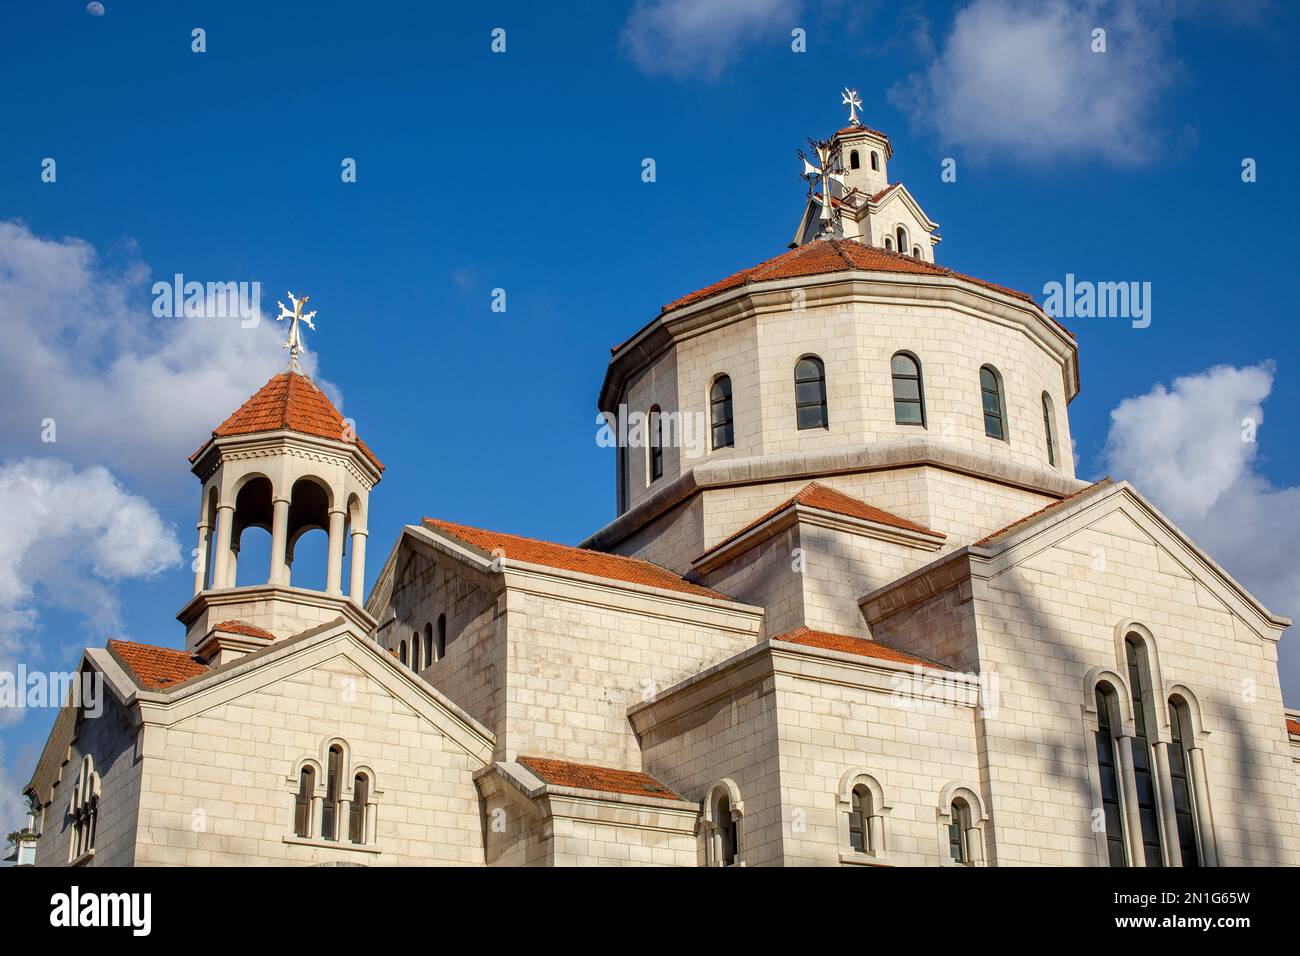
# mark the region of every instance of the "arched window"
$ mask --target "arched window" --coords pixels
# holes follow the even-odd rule
[[[871,815],[871,794],[865,785],[859,785],[854,787],[851,793],[851,807],[849,815],[849,840],[851,849],[860,853],[867,853],[870,849],[870,837],[867,822]]]
[[[913,258],[920,259],[922,258],[921,251],[921,247],[914,245],[912,248],[912,254]]]
[[[893,251],[894,247],[892,238],[887,235],[884,239],[884,248],[888,251]]]
[[[870,157],[871,169],[878,172],[880,168],[879,163],[879,157],[877,152],[872,151]]]
[[[649,482],[652,482],[663,476],[662,418],[659,406],[655,405],[651,407],[648,414],[649,438]]]
[[[1135,735],[1132,742],[1134,777],[1136,785],[1141,831],[1146,867],[1160,867],[1163,863],[1152,749],[1147,734],[1146,702],[1148,698],[1149,682],[1145,678],[1145,652],[1132,637],[1125,637],[1125,652],[1133,706]]]
[[[1108,685],[1099,683],[1095,690],[1098,724],[1095,741],[1102,802],[1102,810],[1110,867],[1123,867],[1127,865],[1127,849],[1123,810],[1120,798],[1120,773],[1116,756],[1116,728],[1119,724],[1117,702],[1114,690]]]
[[[322,838],[326,840],[337,840],[337,814],[339,798],[340,775],[342,771],[342,748],[336,745],[329,748],[328,755],[326,789],[323,803],[322,822]]]
[[[744,810],[738,789],[731,780],[723,780],[711,786],[703,803],[703,831],[705,838],[706,863],[710,866],[732,866],[740,862],[741,841],[740,822]]]
[[[948,831],[949,855],[954,862],[961,865],[970,865],[972,861],[969,833],[971,826],[971,816],[969,806],[964,799],[958,798],[952,801]]]
[[[796,413],[798,429],[828,428],[825,371],[822,361],[812,355],[798,360],[795,369]]]
[[[306,838],[310,836],[311,814],[311,807],[315,786],[315,769],[310,766],[304,766],[301,770],[299,776],[299,786],[295,798],[294,823],[294,833],[297,837]]]
[[[987,436],[1006,441],[1005,408],[1002,392],[1001,377],[992,366],[984,365],[979,372],[984,422]]]
[[[364,844],[366,840],[366,828],[367,806],[369,795],[369,781],[365,774],[357,774],[354,779],[353,794],[349,812],[349,841],[355,844]]]
[[[729,798],[724,795],[719,798],[716,811],[716,817],[720,842],[720,861],[722,866],[730,866],[735,864],[737,860],[739,839],[738,822],[731,809]]]
[[[420,640],[420,632],[414,631],[411,640],[411,666],[412,670],[418,673],[421,667]]]
[[[1170,772],[1178,841],[1182,866],[1195,867],[1200,865],[1201,859],[1198,849],[1198,810],[1193,793],[1190,748],[1193,738],[1187,704],[1178,698],[1171,698],[1169,702],[1169,717],[1171,733],[1169,752]]]
[[[88,754],[83,758],[80,772],[75,783],[68,810],[72,823],[73,831],[69,853],[69,862],[73,861],[95,849],[97,829],[98,807],[100,800],[100,776],[94,769],[92,757]]]
[[[898,352],[891,358],[891,370],[895,420],[899,424],[925,425],[925,415],[923,393],[923,386],[919,361],[910,353]]]
[[[408,665],[408,652],[407,643],[404,639],[399,645],[399,660],[402,665]]]
[[[446,655],[447,626],[445,613],[439,615],[437,626],[436,650],[437,660],[441,660]]]
[[[711,437],[713,449],[732,447],[734,443],[732,388],[729,376],[723,374],[715,379],[710,390],[710,407]]]
[[[859,153],[856,149],[850,152],[850,168],[855,170],[860,168],[860,158]]]
[[[442,657],[440,654],[435,655],[432,624],[426,622],[424,629],[424,651],[423,658],[426,667]]]
[[[906,254],[909,247],[907,232],[901,224],[896,227],[896,234],[897,248],[900,253]]]
[[[1045,438],[1049,465],[1055,466],[1056,462],[1055,447],[1055,438],[1053,424],[1053,412],[1051,399],[1047,392],[1042,392],[1042,404]]]

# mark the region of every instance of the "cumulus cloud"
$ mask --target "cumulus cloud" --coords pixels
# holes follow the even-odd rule
[[[1174,380],[1170,389],[1159,383],[1147,394],[1123,400],[1113,411],[1104,456],[1111,474],[1128,479],[1272,611],[1300,621],[1300,567],[1295,560],[1294,542],[1300,538],[1300,486],[1277,487],[1257,470],[1257,456],[1263,434],[1263,405],[1271,391],[1275,372],[1272,362],[1248,367],[1219,366]],[[1300,703],[1300,651],[1292,650],[1295,637],[1289,634],[1280,647],[1284,695],[1291,704]]]
[[[0,363],[6,401],[0,405],[0,444],[7,458],[52,454],[75,465],[102,464],[144,489],[173,484],[185,467],[185,455],[197,448],[211,430],[284,365],[283,325],[260,315],[256,324],[246,328],[239,318],[156,318],[152,311],[154,279],[171,281],[171,274],[156,276],[134,255],[121,265],[108,265],[91,245],[77,238],[51,239],[35,235],[21,222],[0,222]],[[199,281],[237,281],[242,277],[186,276]],[[315,368],[310,352],[303,362],[309,373]]]
[[[764,40],[787,42],[802,9],[801,0],[637,0],[621,33],[621,49],[641,70],[652,75],[666,75],[681,79],[698,76],[715,81],[748,44]]]
[[[982,156],[999,155],[1031,163],[1061,158],[1097,158],[1120,165],[1139,164],[1155,155],[1162,141],[1155,114],[1160,98],[1180,72],[1170,48],[1171,23],[1178,6],[1151,0],[974,0],[957,13],[950,31],[928,67],[891,88],[888,98],[920,128],[935,133],[944,143]],[[1093,29],[1106,30],[1106,52],[1092,52]]]
[[[21,794],[21,788],[28,781],[15,778],[6,766],[3,742],[0,742],[0,852],[7,848],[4,839],[7,834],[20,830],[26,825],[27,803]]]

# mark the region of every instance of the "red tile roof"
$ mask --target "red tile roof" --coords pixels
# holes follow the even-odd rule
[[[1008,525],[993,532],[974,543],[975,547],[986,544],[993,540],[1034,521],[1049,512],[1095,489],[1112,484],[1112,479],[1106,477],[1058,501],[1050,503],[1042,508],[1023,517]]]
[[[520,756],[518,761],[548,784],[570,788],[680,800],[679,796],[647,774],[631,771],[606,768],[538,757]]]
[[[1295,719],[1288,717],[1286,720],[1287,729],[1289,734],[1300,736],[1300,720]]]
[[[179,650],[113,639],[107,642],[108,648],[128,669],[142,686],[151,690],[160,690],[174,685],[205,672],[209,668],[189,653]]]
[[[810,629],[806,626],[801,626],[771,639],[821,648],[894,662],[947,670],[952,670],[945,665],[897,650],[867,639]]]
[[[857,518],[946,539],[944,534],[878,508],[813,480],[795,495],[708,549],[695,559],[697,561],[733,542],[787,509],[797,504],[845,516]]]
[[[688,581],[659,566],[644,560],[553,543],[511,534],[490,531],[436,519],[424,518],[423,525],[441,530],[489,555],[499,551],[506,558],[605,578],[707,597],[729,600],[725,595]]]
[[[214,629],[246,636],[270,639],[274,640],[274,635],[265,629],[237,620],[228,620],[215,625]]]
[[[375,455],[351,430],[343,417],[316,384],[303,374],[285,371],[274,376],[212,432],[212,438],[286,429],[317,437],[352,443],[379,469],[384,468]],[[211,438],[189,458],[194,462],[211,442]]]
[[[662,306],[662,313],[667,313],[720,293],[758,282],[857,270],[944,276],[967,281],[1033,303],[1032,297],[1025,293],[956,272],[920,259],[846,239],[829,239],[810,242],[730,276]]]
[[[880,137],[888,141],[889,139],[888,135],[881,131],[861,125],[856,126],[850,125],[841,129],[836,132],[835,136],[840,136],[853,133],[869,133]]]

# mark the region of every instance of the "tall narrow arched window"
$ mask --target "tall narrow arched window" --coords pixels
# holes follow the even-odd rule
[[[795,388],[797,429],[828,428],[828,420],[825,373],[824,366],[821,360],[814,356],[809,356],[798,360],[795,369]]]
[[[992,366],[986,365],[981,368],[979,373],[984,424],[987,436],[1006,441],[1005,412],[1001,378],[997,371]]]
[[[1125,651],[1133,704],[1135,734],[1132,743],[1134,774],[1137,792],[1141,832],[1146,867],[1160,867],[1163,862],[1152,748],[1147,735],[1147,719],[1146,704],[1149,699],[1150,686],[1144,675],[1145,652],[1131,636],[1125,639]]]
[[[922,259],[921,248],[915,245],[912,248],[912,254],[913,258],[918,259]]]
[[[859,169],[861,164],[859,152],[856,150],[852,150],[850,154],[850,169]]]
[[[336,745],[329,748],[328,755],[326,789],[323,803],[322,822],[322,838],[326,840],[337,840],[337,814],[339,799],[339,778],[342,771],[342,749]]]
[[[738,823],[736,817],[732,811],[729,798],[724,794],[718,801],[716,811],[716,816],[720,840],[720,861],[722,866],[730,866],[737,863],[739,843]]]
[[[648,413],[649,445],[649,459],[648,463],[650,483],[663,476],[662,417],[660,407],[656,405],[651,407]]]
[[[441,658],[441,654],[435,654],[432,625],[427,622],[424,626],[424,652],[423,657],[426,667]]]
[[[357,774],[354,779],[353,794],[349,812],[349,841],[355,844],[363,844],[366,840],[366,822],[367,806],[369,795],[369,780],[364,774]]]
[[[404,639],[399,645],[399,659],[402,665],[407,665],[409,660],[407,643]]]
[[[1201,864],[1201,856],[1198,850],[1198,808],[1194,799],[1191,770],[1190,748],[1193,736],[1186,704],[1177,698],[1171,698],[1169,702],[1169,717],[1171,733],[1169,752],[1170,774],[1174,800],[1174,807],[1181,862],[1184,867],[1195,867]]]
[[[923,386],[919,361],[910,353],[898,352],[891,358],[891,371],[895,419],[896,423],[901,424],[925,425],[925,414],[923,394]]]
[[[870,157],[871,169],[878,172],[880,168],[879,163],[879,157],[877,152],[872,151]]]
[[[970,865],[972,861],[969,839],[969,831],[971,827],[971,818],[969,805],[961,798],[952,801],[948,832],[949,854],[954,862],[961,865]]]
[[[716,377],[710,389],[710,416],[712,449],[717,449],[734,446],[734,438],[732,390],[730,377],[724,374]]]
[[[1056,462],[1055,441],[1055,436],[1053,420],[1053,407],[1050,397],[1047,392],[1042,392],[1042,403],[1045,439],[1049,465],[1055,466]]]
[[[1098,684],[1095,693],[1098,721],[1095,743],[1109,865],[1113,867],[1127,866],[1127,849],[1123,813],[1120,795],[1120,776],[1117,759],[1115,728],[1119,725],[1115,691],[1107,685]]]
[[[446,652],[447,630],[446,615],[444,613],[439,615],[437,623],[436,648],[436,659],[440,660],[445,656]]]
[[[420,640],[420,635],[418,631],[412,633],[411,644],[411,668],[418,673],[421,667]]]
[[[909,247],[909,243],[907,233],[905,229],[902,225],[898,225],[896,229],[896,236],[897,248],[900,253],[906,254]]]
[[[884,239],[884,248],[888,251],[893,251],[893,238],[887,235]]]
[[[305,766],[300,770],[299,786],[295,799],[294,822],[294,833],[297,837],[306,838],[310,836],[311,814],[311,806],[315,785],[315,769],[310,766]]]
[[[74,861],[95,849],[100,795],[100,776],[94,769],[92,757],[88,754],[83,758],[81,769],[74,787],[68,810],[73,829],[69,852],[69,862]]]
[[[872,814],[871,795],[866,785],[859,785],[854,787],[851,793],[851,804],[849,816],[849,840],[851,849],[860,853],[867,853],[871,850],[868,820]]]

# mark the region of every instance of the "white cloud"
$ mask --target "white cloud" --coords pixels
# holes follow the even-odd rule
[[[52,459],[26,459],[0,466],[0,511],[6,518],[0,525],[0,669],[12,670],[18,658],[37,659],[27,641],[39,625],[38,604],[72,610],[99,634],[121,628],[120,606],[114,585],[124,580],[150,577],[180,564],[181,547],[175,531],[147,501],[126,491],[106,469],[97,466],[78,471],[67,463]],[[21,711],[0,711],[0,725],[21,717]]]
[[[801,24],[796,21],[802,9],[801,0],[638,0],[625,23],[621,37],[622,50],[643,71],[652,75],[667,75],[682,79],[699,76],[715,81],[748,43],[769,39],[774,43],[790,43],[790,30]]]
[[[1300,568],[1295,559],[1295,541],[1300,539],[1300,486],[1278,487],[1257,471],[1256,460],[1263,435],[1263,404],[1271,390],[1275,371],[1272,362],[1240,368],[1224,365],[1175,379],[1171,389],[1159,383],[1147,394],[1123,400],[1113,411],[1104,456],[1110,473],[1129,480],[1272,611],[1300,621]],[[1291,649],[1297,638],[1289,632],[1280,648],[1284,697],[1293,704],[1300,704],[1300,649]],[[1243,441],[1246,418],[1255,423],[1257,441]]]
[[[21,788],[27,781],[20,781],[11,775],[5,763],[3,742],[0,742],[0,855],[4,855],[8,848],[4,838],[10,833],[21,829],[26,825],[27,803],[21,793]]]
[[[172,269],[155,276],[134,255],[122,266],[108,267],[90,244],[75,238],[56,240],[36,236],[22,223],[0,221],[0,369],[6,399],[0,406],[0,443],[7,457],[53,454],[76,465],[102,464],[142,487],[176,486],[186,467],[185,459],[217,425],[284,365],[283,327],[268,317],[245,329],[238,318],[156,318],[151,311],[153,280],[171,280]],[[252,281],[250,276],[185,276],[198,281]],[[54,419],[56,444],[42,442],[43,420]],[[309,352],[303,365],[313,372],[314,358]],[[322,382],[328,393],[338,394],[331,384]]]
[[[1170,24],[1177,5],[1149,0],[975,0],[959,11],[939,52],[926,69],[891,88],[889,98],[918,128],[933,131],[945,143],[978,156],[1001,155],[1030,163],[1062,158],[1098,158],[1118,164],[1136,164],[1154,156],[1163,143],[1154,116],[1158,101],[1179,71],[1169,49]],[[1093,29],[1106,29],[1106,53],[1091,51]]]

